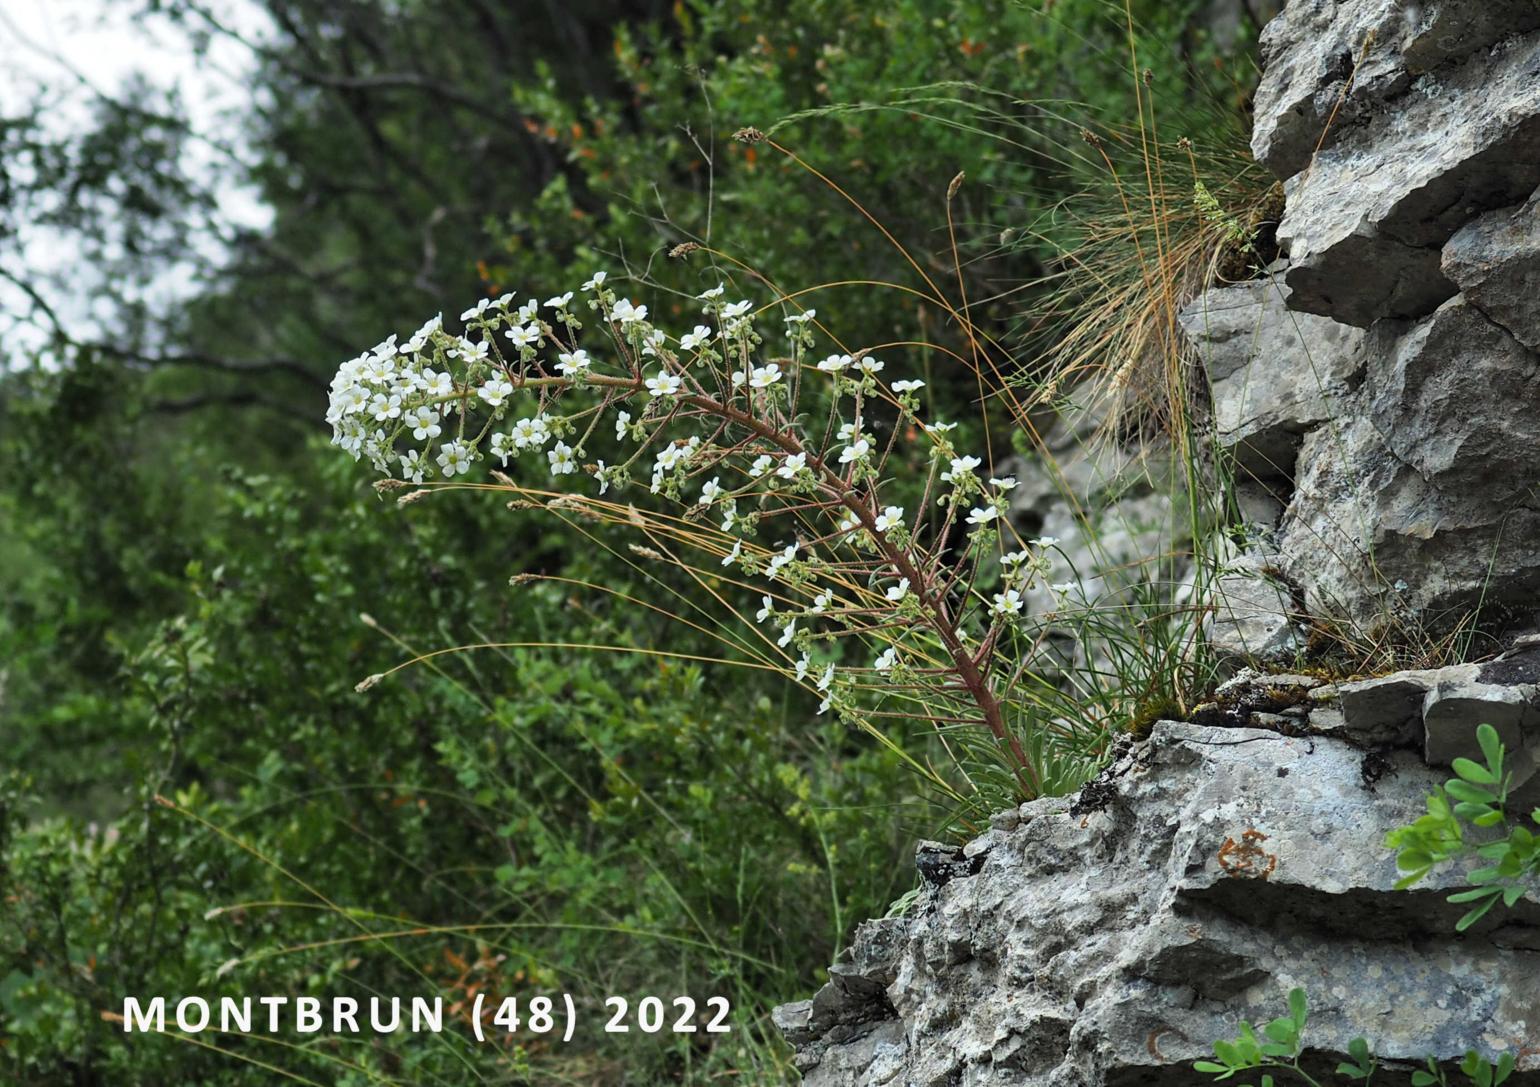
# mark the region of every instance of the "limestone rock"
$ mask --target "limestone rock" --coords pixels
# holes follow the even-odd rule
[[[1429,313],[1457,290],[1440,269],[1440,248],[1464,224],[1482,212],[1523,200],[1540,185],[1540,32],[1499,45],[1490,57],[1481,55],[1419,78],[1401,97],[1322,153],[1286,185],[1287,211],[1277,233],[1290,258],[1291,307],[1364,327],[1383,317],[1416,317]]]
[[[1336,415],[1363,372],[1364,332],[1319,316],[1293,312],[1287,306],[1289,290],[1281,280],[1281,269],[1258,281],[1208,291],[1180,314],[1180,324],[1205,367],[1210,382],[1215,429],[1221,445],[1232,450],[1238,467],[1258,478],[1292,477],[1301,434]]]
[[[1292,0],[1282,15],[1267,24],[1260,41],[1265,71],[1256,96],[1256,118],[1252,146],[1257,159],[1284,179],[1305,170],[1316,147],[1329,148],[1395,97],[1405,93],[1416,77],[1486,49],[1510,35],[1540,28],[1540,14],[1531,0],[1427,0],[1418,4],[1400,0]]]
[[[1303,442],[1296,491],[1281,528],[1281,567],[1303,589],[1310,614],[1343,616],[1362,629],[1384,629],[1411,616],[1434,627],[1481,603],[1490,617],[1531,614],[1540,598],[1540,360],[1461,297],[1396,337],[1403,326],[1384,325],[1374,331],[1363,390],[1343,421],[1313,430]]]
[[[1540,190],[1524,205],[1488,213],[1465,226],[1446,244],[1442,256],[1443,273],[1458,285],[1466,298],[1531,351],[1540,351]]]
[[[1523,1049],[1540,997],[1540,905],[1533,896],[1457,937],[1452,928],[1460,908],[1443,901],[1461,875],[1443,871],[1411,891],[1394,891],[1397,872],[1382,835],[1422,813],[1424,795],[1444,778],[1408,752],[1392,753],[1372,792],[1365,784],[1364,752],[1340,740],[1160,722],[1148,741],[1131,746],[1098,782],[1100,802],[1079,813],[1052,810],[989,833],[982,870],[934,889],[909,918],[885,923],[875,951],[859,936],[854,954],[873,981],[885,981],[893,1014],[845,1041],[797,1033],[798,1059],[809,1087],[955,1083],[1025,1087],[1190,1087],[1192,1061],[1207,1055],[1211,1040],[1233,1036],[1238,1018],[1263,1020],[1281,1012],[1288,988],[1302,984],[1311,997],[1310,1053],[1328,1072],[1353,1037],[1362,1034],[1385,1060],[1385,1083],[1406,1084],[1410,1063],[1432,1054],[1451,1067],[1469,1046],[1512,1051],[1520,1058],[1514,1087],[1540,1084],[1540,1056]]]
[[[1215,580],[1212,589],[1214,611],[1205,625],[1210,648],[1223,655],[1251,662],[1287,663],[1299,655],[1306,644],[1296,622],[1296,609],[1289,590],[1266,572],[1270,562],[1258,557],[1248,556],[1234,564]]]

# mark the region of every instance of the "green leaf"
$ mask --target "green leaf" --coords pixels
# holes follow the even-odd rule
[[[1503,1053],[1497,1062],[1493,1084],[1496,1087],[1506,1081],[1515,1069],[1516,1059],[1512,1053]]]
[[[1195,1062],[1194,1067],[1196,1071],[1207,1074],[1212,1074],[1223,1073],[1227,1071],[1226,1066],[1211,1061],[1203,1060]]]
[[[1306,991],[1301,987],[1296,987],[1289,992],[1288,999],[1290,1014],[1298,1034],[1302,1034],[1307,1020],[1308,1011]]]
[[[1433,1076],[1426,1072],[1420,1070],[1413,1073],[1411,1082],[1414,1087],[1432,1087],[1438,1082]]]
[[[1489,898],[1481,905],[1465,914],[1456,924],[1456,932],[1463,932],[1489,912],[1498,900],[1496,896]]]
[[[1452,903],[1461,904],[1486,899],[1500,894],[1503,889],[1496,887],[1477,887],[1449,895],[1447,900]]]
[[[1269,1022],[1264,1029],[1266,1036],[1275,1042],[1285,1045],[1291,1045],[1297,1040],[1299,1032],[1297,1024],[1291,1019],[1281,1018]]]
[[[1484,723],[1477,727],[1476,737],[1489,766],[1496,776],[1500,777],[1504,753],[1504,749],[1499,735],[1493,726]]]
[[[1456,758],[1452,764],[1452,768],[1457,775],[1466,781],[1479,785],[1497,785],[1498,779],[1488,769],[1468,758]]]
[[[1450,780],[1445,787],[1449,795],[1459,800],[1471,803],[1491,805],[1497,803],[1498,797],[1487,789],[1458,780]]]

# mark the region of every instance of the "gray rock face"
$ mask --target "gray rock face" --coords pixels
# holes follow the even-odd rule
[[[1474,220],[1455,234],[1444,248],[1441,267],[1445,275],[1459,286],[1465,297],[1495,323],[1507,330],[1517,341],[1533,351],[1540,351],[1540,191],[1526,205],[1495,211]]]
[[[1302,434],[1341,413],[1341,404],[1356,386],[1364,366],[1364,333],[1360,330],[1322,317],[1291,311],[1287,305],[1289,291],[1279,275],[1235,286],[1209,290],[1180,314],[1180,323],[1206,369],[1210,382],[1215,430],[1220,444],[1233,452],[1238,467],[1257,478],[1291,477]]]
[[[1305,648],[1305,640],[1297,621],[1296,608],[1288,589],[1267,573],[1270,562],[1254,556],[1246,556],[1215,580],[1213,587],[1213,611],[1205,628],[1210,647],[1218,653],[1245,661],[1284,664],[1296,658]]]
[[[1540,34],[1533,33],[1419,78],[1406,92],[1321,153],[1286,185],[1288,207],[1278,233],[1292,260],[1288,276],[1292,307],[1364,327],[1384,317],[1414,317],[1426,314],[1457,291],[1440,269],[1440,248],[1462,226],[1479,213],[1525,199],[1540,185]]]
[[[1439,669],[1410,671],[1312,690],[1311,726],[1364,747],[1410,747],[1420,750],[1427,764],[1446,768],[1458,757],[1482,758],[1474,732],[1483,723],[1494,726],[1510,752],[1509,764],[1515,788],[1530,787],[1540,750],[1540,642],[1523,643],[1489,663],[1455,665]]]
[[[1540,359],[1461,297],[1397,336],[1403,326],[1382,325],[1374,331],[1364,385],[1342,420],[1313,430],[1302,443],[1296,492],[1282,525],[1281,566],[1304,591],[1310,613],[1344,615],[1364,629],[1382,628],[1411,615],[1435,624],[1483,604],[1491,616],[1532,613],[1540,594]]]
[[[1283,14],[1268,24],[1261,37],[1264,74],[1256,96],[1256,117],[1252,145],[1256,158],[1283,179],[1305,170],[1315,149],[1329,149],[1409,89],[1417,77],[1486,49],[1509,36],[1540,28],[1540,16],[1531,0],[1291,0]]]
[[[1311,1058],[1328,1071],[1357,1034],[1385,1059],[1384,1084],[1408,1084],[1411,1064],[1431,1053],[1449,1066],[1471,1045],[1519,1056],[1518,1087],[1540,1084],[1540,1057],[1527,1047],[1540,1003],[1540,899],[1530,897],[1458,938],[1452,928],[1460,908],[1443,900],[1461,876],[1446,871],[1425,887],[1395,892],[1395,861],[1381,843],[1385,832],[1420,815],[1425,794],[1445,777],[1405,751],[1386,755],[1371,781],[1364,751],[1340,739],[1161,722],[1148,740],[1129,747],[1075,809],[1055,800],[1026,805],[971,844],[981,870],[931,890],[912,915],[863,926],[849,962],[816,999],[778,1010],[809,1087],[866,1084],[1008,1084],[1020,1087],[1187,1087],[1197,1081],[1190,1062],[1208,1055],[1211,1040],[1233,1036],[1238,1018],[1265,1020],[1281,1012],[1288,988],[1302,984],[1311,996]],[[865,990],[849,984],[851,972],[867,980]],[[880,986],[887,1005],[867,994]]]

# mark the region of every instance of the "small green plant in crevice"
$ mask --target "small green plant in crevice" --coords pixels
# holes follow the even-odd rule
[[[1513,775],[1505,770],[1505,748],[1495,727],[1482,723],[1475,732],[1485,763],[1462,757],[1452,760],[1456,776],[1427,797],[1427,813],[1411,824],[1388,832],[1385,843],[1397,852],[1397,867],[1406,874],[1395,886],[1407,890],[1442,863],[1474,856],[1488,862],[1466,875],[1470,886],[1449,896],[1450,902],[1472,906],[1455,926],[1462,933],[1489,912],[1500,899],[1509,908],[1531,888],[1540,872],[1540,837],[1516,820],[1507,809]],[[1244,1071],[1270,1069],[1287,1073],[1298,1083],[1320,1087],[1327,1085],[1299,1067],[1308,1004],[1304,989],[1296,988],[1289,993],[1289,1014],[1265,1025],[1262,1039],[1248,1022],[1241,1021],[1236,1039],[1214,1042],[1215,1059],[1196,1062],[1195,1069],[1225,1081]],[[1499,1087],[1516,1068],[1513,1054],[1503,1053],[1495,1063],[1472,1049],[1467,1051],[1458,1068],[1474,1087]],[[1364,1038],[1355,1038],[1348,1044],[1349,1061],[1340,1063],[1335,1072],[1351,1083],[1370,1083],[1378,1064]],[[1449,1087],[1449,1077],[1435,1057],[1428,1057],[1424,1068],[1412,1073],[1412,1087]],[[1466,838],[1466,825],[1488,831],[1503,828],[1503,836],[1478,845]],[[1259,1080],[1260,1087],[1276,1087],[1273,1073],[1264,1071]],[[1539,807],[1529,817],[1540,826]]]
[[[1398,851],[1397,866],[1405,874],[1396,887],[1408,888],[1429,874],[1437,865],[1474,856],[1487,863],[1467,873],[1468,888],[1450,895],[1449,902],[1472,905],[1455,927],[1463,932],[1501,902],[1509,908],[1540,880],[1540,837],[1508,809],[1512,775],[1504,768],[1505,750],[1495,727],[1484,723],[1477,728],[1477,738],[1486,764],[1462,756],[1451,763],[1456,776],[1426,799],[1427,813],[1411,824],[1389,832],[1385,844]],[[1475,844],[1467,838],[1465,824],[1484,830],[1500,829],[1501,837]],[[1529,814],[1529,821],[1540,827],[1540,807]]]
[[[1215,1059],[1195,1062],[1194,1070],[1214,1076],[1216,1081],[1229,1080],[1244,1072],[1259,1072],[1257,1087],[1275,1087],[1289,1083],[1311,1087],[1328,1087],[1333,1083],[1370,1084],[1380,1065],[1363,1037],[1354,1038],[1348,1045],[1348,1060],[1337,1063],[1333,1079],[1324,1079],[1301,1068],[1308,1003],[1305,989],[1296,987],[1288,995],[1289,1013],[1264,1025],[1260,1038],[1250,1023],[1242,1020],[1236,1038],[1214,1042]],[[1508,1079],[1516,1066],[1513,1054],[1503,1054],[1495,1064],[1474,1050],[1467,1051],[1459,1068],[1473,1087],[1497,1087]],[[1416,1070],[1412,1076],[1413,1087],[1449,1087],[1450,1080],[1434,1058],[1428,1058],[1425,1069]],[[1253,1087],[1249,1082],[1238,1087]]]

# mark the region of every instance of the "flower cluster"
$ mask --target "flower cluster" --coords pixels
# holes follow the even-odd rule
[[[983,459],[952,447],[953,424],[919,418],[922,380],[884,380],[889,364],[865,352],[834,352],[814,361],[816,311],[786,313],[776,335],[763,331],[763,316],[749,300],[729,301],[722,285],[699,294],[700,318],[678,336],[651,321],[648,307],[616,294],[600,271],[580,289],[543,300],[483,299],[460,315],[463,332],[452,335],[436,317],[400,343],[395,335],[341,366],[333,382],[327,416],[337,446],[403,482],[452,481],[490,457],[502,471],[521,458],[537,459],[539,487],[497,473],[503,483],[544,499],[582,475],[593,482],[578,498],[621,519],[607,496],[645,478],[647,492],[678,503],[689,519],[721,526],[697,533],[689,542],[770,587],[756,618],[786,672],[821,695],[821,709],[851,713],[856,691],[883,683],[896,690],[925,676],[951,675],[933,685],[950,699],[965,691],[971,712],[1013,751],[1018,774],[1026,762],[1006,727],[990,670],[976,647],[1022,619],[1026,589],[1047,570],[1044,539],[1005,553],[1012,478],[982,476]],[[925,436],[935,505],[912,515],[887,495],[899,487],[883,474],[902,432]],[[961,571],[943,561],[952,533],[966,534],[970,570]],[[821,436],[802,405],[810,384],[829,407]],[[873,646],[867,663],[844,665],[852,633]],[[984,568],[998,569],[1002,588],[991,596],[977,584]],[[773,544],[754,542],[773,518],[789,526]]]

